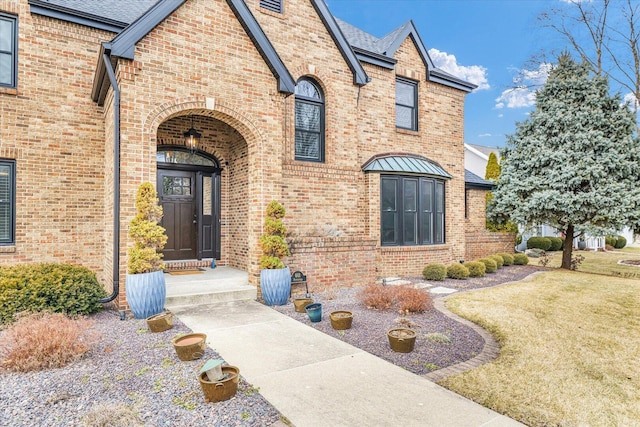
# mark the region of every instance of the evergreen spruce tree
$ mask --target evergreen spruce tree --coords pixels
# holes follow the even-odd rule
[[[640,206],[640,154],[634,115],[618,96],[610,96],[607,78],[600,76],[591,76],[587,65],[575,63],[568,54],[563,54],[544,85],[537,93],[536,108],[527,120],[518,124],[515,133],[507,137],[507,146],[503,153],[502,169],[493,197],[490,213],[493,220],[509,217],[520,224],[531,225],[547,223],[564,232],[566,238],[563,249],[562,268],[571,269],[572,244],[576,228],[593,227],[604,229],[619,229],[626,225],[637,226]]]

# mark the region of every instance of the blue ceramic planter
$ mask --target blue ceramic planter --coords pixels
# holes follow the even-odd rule
[[[291,290],[291,276],[289,266],[282,269],[262,269],[260,275],[260,280],[262,296],[267,305],[283,305],[287,303]]]
[[[311,322],[320,322],[322,319],[322,305],[319,303],[313,303],[306,306],[305,309],[309,317]]]
[[[126,277],[126,295],[129,306],[134,316],[139,319],[144,319],[156,314],[161,313],[164,309],[166,294],[166,287],[164,274],[161,270],[156,272],[128,275]]]

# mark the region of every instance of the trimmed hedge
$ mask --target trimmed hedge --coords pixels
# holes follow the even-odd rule
[[[621,249],[625,247],[627,242],[626,238],[622,236],[617,236],[617,237],[615,245],[612,246],[617,249]]]
[[[464,264],[467,269],[468,269],[470,278],[471,277],[483,277],[485,276],[486,268],[484,263],[477,261],[472,261]]]
[[[14,321],[14,314],[24,311],[35,312],[49,311],[73,316],[84,315],[99,311],[103,306],[97,301],[106,295],[105,289],[98,283],[95,273],[84,267],[53,263],[39,263],[37,264],[26,264],[0,267],[0,324],[10,323]]]
[[[454,279],[458,279],[463,280],[468,278],[470,274],[469,270],[464,265],[459,263],[455,263],[447,267],[447,277]]]
[[[443,264],[438,263],[434,263],[428,265],[424,268],[422,273],[425,280],[442,281],[447,277],[447,267]]]
[[[477,261],[484,263],[485,265],[485,272],[488,273],[493,273],[498,269],[497,264],[495,260],[488,258],[482,258]]]
[[[559,237],[548,237],[551,241],[551,245],[549,249],[549,251],[558,251],[562,249],[563,243],[563,239]]]
[[[516,253],[518,254],[514,254],[514,265],[526,265],[529,263],[529,259],[527,255],[522,253]]]
[[[496,262],[497,268],[498,269],[502,268],[502,267],[504,264],[504,259],[499,255],[489,255],[487,258],[494,260]]]
[[[551,240],[549,238],[545,237],[533,236],[535,237],[530,237],[527,241],[527,249],[541,249],[545,251],[549,250],[552,244]]]
[[[496,255],[498,255],[502,257],[503,259],[503,265],[505,266],[509,266],[513,264],[513,255],[508,253],[500,253]]]

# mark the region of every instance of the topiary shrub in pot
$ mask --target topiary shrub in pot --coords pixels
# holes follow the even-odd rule
[[[446,279],[447,273],[447,268],[444,264],[438,263],[433,263],[428,265],[424,268],[422,273],[425,280],[442,281]]]
[[[469,272],[469,277],[484,277],[486,272],[486,267],[484,263],[477,261],[473,261],[469,262],[466,262],[465,265]]]
[[[463,280],[468,278],[470,273],[466,266],[460,263],[456,263],[447,267],[447,277],[452,279],[456,279]]]
[[[260,259],[260,265],[261,269],[260,278],[260,284],[263,299],[267,305],[281,305],[286,304],[291,290],[291,280],[290,269],[283,264],[282,258],[291,254],[285,240],[286,230],[282,220],[286,212],[284,207],[278,201],[271,201],[266,209],[266,215],[264,223],[264,232],[259,241],[263,254]]]
[[[127,301],[132,312],[136,318],[146,318],[159,313],[163,311],[166,297],[166,286],[163,271],[164,265],[161,252],[167,241],[165,230],[159,223],[162,217],[162,207],[158,205],[157,194],[152,184],[144,181],[138,188],[135,204],[137,213],[135,217],[131,220],[128,233],[134,243],[128,253],[128,273],[126,279],[126,293]]]

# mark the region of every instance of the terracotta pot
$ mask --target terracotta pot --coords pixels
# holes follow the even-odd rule
[[[308,305],[313,303],[313,300],[310,298],[305,298],[307,297],[303,298],[296,298],[293,300],[294,308],[295,306],[295,311],[300,313],[304,313],[306,312],[305,307]]]
[[[343,330],[350,329],[352,325],[353,316],[352,312],[348,311],[343,311],[335,311],[330,313],[330,319],[333,329],[338,330]]]
[[[395,328],[397,329],[392,329],[387,332],[389,342],[391,349],[397,352],[408,353],[414,350],[415,343],[416,337],[416,333],[412,329],[404,328]]]
[[[206,334],[202,333],[192,333],[173,339],[174,348],[178,356],[181,361],[189,361],[201,358],[204,354],[206,342]]]
[[[198,378],[203,392],[205,396],[205,401],[210,402],[217,402],[227,400],[234,396],[236,394],[239,380],[239,369],[234,366],[223,366],[222,369],[223,374],[228,374],[225,378],[219,381],[209,381],[206,372],[201,373]]]
[[[161,332],[171,329],[173,326],[173,314],[169,311],[165,311],[165,312],[151,316],[146,319],[147,324],[152,333]]]

